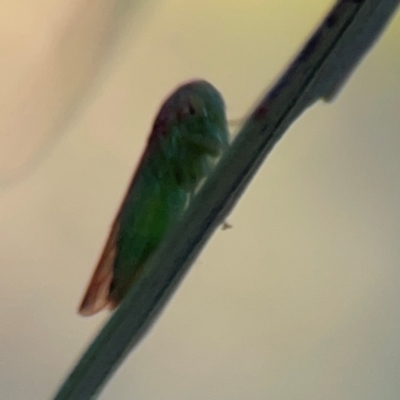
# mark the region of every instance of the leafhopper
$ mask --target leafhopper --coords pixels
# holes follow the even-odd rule
[[[105,246],[79,309],[80,314],[87,316],[96,313],[104,308],[115,309],[131,287],[135,283],[143,270],[144,263],[160,244],[167,231],[180,217],[191,201],[197,189],[210,172],[221,155],[229,145],[229,134],[224,102],[216,88],[204,80],[196,80],[180,86],[164,102],[155,120],[146,148],[115,219]]]

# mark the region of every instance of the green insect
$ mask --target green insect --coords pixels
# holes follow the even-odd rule
[[[142,158],[113,224],[103,251],[79,310],[81,315],[91,315],[106,307],[113,309],[119,304],[129,289],[136,281],[143,269],[143,265],[159,245],[168,229],[177,221],[187,207],[203,179],[210,173],[217,160],[229,145],[229,134],[223,99],[220,94],[209,82],[197,80],[181,86],[164,102],[158,114]]]

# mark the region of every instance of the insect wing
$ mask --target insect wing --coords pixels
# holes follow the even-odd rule
[[[113,268],[117,250],[116,242],[118,234],[119,226],[117,218],[113,225],[104,249],[85,294],[79,309],[79,313],[84,316],[88,316],[93,315],[107,306],[114,309],[114,305],[110,302],[109,295],[111,285],[113,278]]]

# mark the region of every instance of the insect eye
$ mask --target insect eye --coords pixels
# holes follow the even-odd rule
[[[187,116],[193,116],[197,114],[197,109],[190,103],[186,105],[186,106],[179,110],[178,115],[178,120],[180,121],[184,120]]]
[[[197,114],[197,111],[195,107],[190,103],[183,108],[182,113],[184,115],[192,115],[192,116]]]
[[[188,113],[191,115],[195,115],[196,113],[196,111],[194,107],[192,107],[194,106],[190,104],[188,109]]]

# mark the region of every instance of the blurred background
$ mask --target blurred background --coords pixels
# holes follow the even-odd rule
[[[86,320],[75,313],[125,190],[142,152],[155,114],[165,97],[182,82],[194,78],[208,79],[225,95],[229,119],[243,118],[273,83],[334,3],[330,0],[218,0],[190,1],[170,0],[137,3],[121,0],[39,0],[3,0],[0,22],[0,253],[0,399],[49,399],[108,316],[106,312]],[[151,331],[123,364],[101,395],[101,400],[156,399],[222,400],[301,399],[398,399],[400,395],[400,248],[399,244],[400,218],[400,132],[400,60],[398,49],[400,22],[398,15],[332,104],[318,103],[293,125],[269,157],[229,218],[233,230],[218,230]]]

